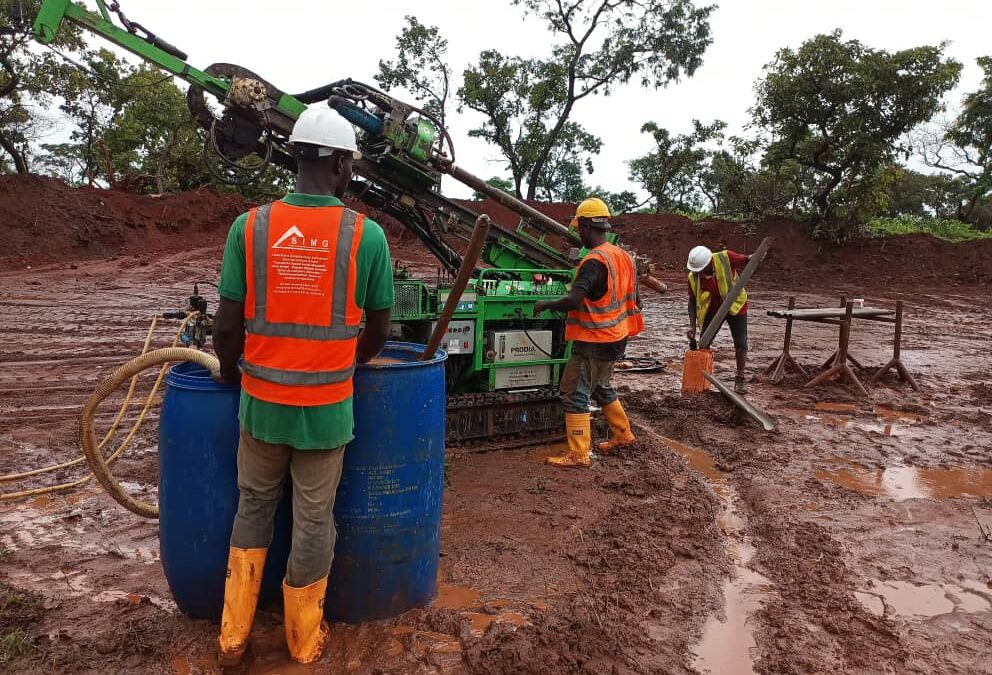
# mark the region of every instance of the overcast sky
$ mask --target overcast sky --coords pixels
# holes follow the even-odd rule
[[[893,50],[948,41],[947,54],[965,64],[961,82],[948,101],[953,106],[981,81],[975,57],[992,54],[992,2],[986,0],[758,0],[723,0],[711,18],[713,40],[696,75],[661,90],[645,90],[633,84],[619,88],[612,96],[586,99],[578,104],[573,118],[605,141],[590,182],[614,191],[635,187],[628,182],[626,161],[650,150],[649,137],[638,132],[644,122],[652,120],[676,133],[688,131],[692,119],[728,121],[728,133],[739,133],[748,119],[754,82],[779,47],[797,47],[812,35],[838,29],[872,47]],[[422,23],[438,26],[449,42],[450,62],[458,83],[462,70],[484,49],[497,49],[508,55],[537,56],[546,55],[551,37],[538,19],[527,18],[507,0],[430,0],[420,3],[385,0],[343,2],[248,0],[119,0],[126,15],[188,52],[191,64],[201,68],[215,62],[235,63],[249,68],[289,92],[303,91],[347,76],[372,83],[381,58],[394,58],[394,42],[407,14],[415,14]],[[483,177],[506,175],[495,149],[466,135],[480,120],[474,114],[453,114],[448,118],[460,165]],[[446,177],[444,191],[451,196],[465,196],[472,192]]]

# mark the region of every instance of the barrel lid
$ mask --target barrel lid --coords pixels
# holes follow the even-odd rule
[[[426,344],[388,341],[384,346],[379,355],[370,363],[358,364],[358,368],[371,369],[412,368],[431,366],[445,361],[447,357],[447,352],[439,348],[432,359],[428,361],[420,361],[419,357],[423,354]]]

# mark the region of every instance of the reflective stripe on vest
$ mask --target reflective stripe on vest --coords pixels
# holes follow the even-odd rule
[[[638,294],[636,272],[633,261],[625,250],[611,244],[604,244],[589,252],[580,265],[595,257],[607,267],[607,292],[599,299],[593,302],[586,298],[580,308],[569,312],[566,323],[566,339],[593,342],[614,342],[639,333],[643,327],[643,318],[637,303]]]
[[[737,277],[731,266],[728,252],[724,250],[713,254],[714,266],[714,273],[721,298],[725,298]],[[689,282],[695,298],[697,307],[697,324],[700,326],[704,325],[711,301],[711,292],[702,290],[698,273],[688,273]],[[732,305],[729,312],[731,316],[736,316],[747,301],[747,292],[743,288]]]
[[[246,347],[243,367],[243,385],[247,393],[262,400],[289,405],[308,406],[339,402],[351,395],[361,311],[354,303],[354,294],[356,254],[362,231],[363,217],[344,207],[296,207],[278,203],[259,207],[251,216],[249,236],[246,226],[246,253],[250,258],[247,277],[250,287],[245,306]]]

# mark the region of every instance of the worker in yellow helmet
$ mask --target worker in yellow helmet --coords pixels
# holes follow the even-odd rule
[[[589,251],[579,264],[569,295],[556,300],[535,302],[535,316],[546,310],[567,312],[565,337],[573,342],[571,356],[562,374],[560,390],[564,404],[568,449],[563,456],[547,458],[548,463],[557,466],[590,466],[591,420],[588,406],[591,397],[601,406],[611,429],[611,439],[596,446],[604,455],[635,440],[630,424],[611,382],[615,362],[623,358],[629,336],[637,335],[643,328],[635,265],[630,255],[623,249],[607,241],[606,234],[610,227],[610,212],[606,204],[598,198],[590,198],[579,204],[571,226],[577,229],[583,245]]]

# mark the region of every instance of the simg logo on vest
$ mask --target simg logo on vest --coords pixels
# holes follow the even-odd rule
[[[327,252],[329,249],[329,240],[318,238],[305,236],[298,226],[292,225],[272,246],[272,248],[308,251]]]

